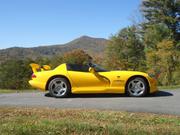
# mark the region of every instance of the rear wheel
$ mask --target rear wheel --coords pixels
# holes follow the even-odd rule
[[[68,81],[66,80],[68,79],[57,77],[59,78],[55,78],[51,80],[48,86],[48,89],[51,96],[56,97],[67,97],[70,93],[70,85]]]
[[[146,96],[148,91],[148,85],[145,80],[141,77],[135,77],[131,79],[130,79],[127,84],[126,87],[126,93],[129,95],[127,96],[138,97]]]

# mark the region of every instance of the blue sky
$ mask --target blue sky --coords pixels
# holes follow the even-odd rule
[[[125,27],[131,24],[130,18],[138,8],[142,0],[0,0],[0,49],[12,47],[16,46],[21,47],[33,47],[43,45],[62,44],[70,41],[83,35],[88,35],[88,36],[104,38],[109,38],[111,34],[114,34],[124,27]]]

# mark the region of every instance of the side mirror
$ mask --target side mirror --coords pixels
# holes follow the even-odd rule
[[[89,70],[90,73],[95,73],[95,69],[92,67],[90,67]]]

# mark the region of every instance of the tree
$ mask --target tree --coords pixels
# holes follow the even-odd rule
[[[57,67],[58,66],[63,63],[64,63],[63,56],[61,55],[55,55],[55,56],[51,58],[51,60],[50,64],[52,67],[53,68]]]
[[[144,29],[143,42],[146,48],[146,49],[150,49],[156,51],[157,51],[157,43],[163,40],[164,39],[170,39],[172,33],[171,32],[165,25],[161,24],[157,24],[149,26],[147,29]]]
[[[150,27],[146,29],[145,30],[143,38],[143,42],[145,46],[146,62],[146,63],[148,70],[149,70],[155,74],[157,74],[158,71],[159,73],[159,66],[158,68],[157,63],[160,59],[159,60],[159,55],[157,54],[158,48],[157,46],[159,42],[160,42],[164,39],[170,39],[171,33],[168,28],[161,24],[162,25],[158,24],[157,25],[153,25]]]
[[[54,57],[53,57],[51,61],[53,62],[51,63],[53,66],[54,67],[59,65],[63,63],[79,64],[83,64],[88,62],[93,58],[84,51],[80,49],[76,49],[74,50],[73,50],[64,54],[65,55],[57,55]]]
[[[29,65],[32,61],[29,59],[25,60],[8,60],[2,63],[1,62],[0,71],[0,88],[7,89],[25,89],[29,88],[29,86],[28,82],[32,73],[31,68],[30,69]]]
[[[82,64],[86,62],[87,62],[92,59],[90,55],[89,55],[84,51],[80,49],[75,49],[75,50],[65,53],[63,57],[64,62],[69,63],[75,64],[74,63],[78,64]]]
[[[180,39],[180,0],[143,0],[141,10],[146,20],[147,21],[145,26],[148,27],[155,24],[163,24],[167,26],[171,31],[172,33],[172,37],[175,41],[179,41]]]
[[[121,30],[117,35],[113,35],[110,40],[107,50],[107,60],[108,58],[107,64],[112,68],[119,68],[127,70],[127,69],[134,70],[139,70],[145,67],[144,62],[145,57],[144,50],[144,46],[141,41],[139,35],[135,26],[133,26]]]
[[[157,48],[158,48],[157,54],[159,57],[159,61],[157,63],[160,68],[162,73],[162,77],[161,81],[163,82],[164,80],[164,84],[167,85],[173,84],[173,81],[174,83],[172,76],[173,78],[173,73],[176,69],[178,62],[179,56],[178,51],[174,49],[174,42],[171,40],[163,39],[165,40],[163,40],[157,44]]]
[[[46,57],[44,57],[40,56],[42,57],[37,57],[33,62],[38,64],[41,65],[46,65],[50,64],[50,58]]]
[[[148,72],[154,72],[152,73],[156,74],[161,71],[160,81],[158,82],[163,85],[167,85],[174,84],[176,79],[174,73],[179,74],[178,68],[179,64],[177,63],[179,58],[177,57],[179,53],[180,49],[180,0],[143,0],[142,2],[142,6],[141,10],[146,20],[141,26],[143,26],[144,30],[143,41],[145,45],[146,59],[147,66],[148,68]]]

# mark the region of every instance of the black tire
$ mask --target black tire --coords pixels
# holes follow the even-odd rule
[[[66,78],[58,77],[53,79],[52,79],[49,84],[48,87],[49,92],[51,96],[55,97],[60,98],[68,97],[70,95],[71,91],[71,87],[68,80]]]
[[[134,77],[130,79],[129,79],[126,85],[126,95],[130,96],[131,97],[142,97],[147,95],[148,93],[148,85],[145,79],[141,77]]]

